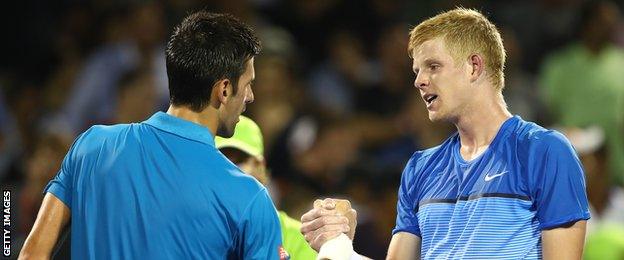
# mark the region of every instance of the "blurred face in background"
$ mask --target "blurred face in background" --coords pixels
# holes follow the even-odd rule
[[[583,37],[589,44],[598,48],[602,47],[605,44],[610,41],[614,31],[620,18],[619,10],[616,5],[611,2],[602,1],[596,6],[594,6],[590,9],[588,19],[584,23],[582,29],[581,27]]]
[[[408,87],[410,83],[409,76],[411,65],[409,59],[405,59],[405,48],[407,50],[408,40],[405,36],[406,27],[401,24],[386,28],[382,36],[378,42],[377,50],[382,71],[384,84],[382,84],[383,87],[388,89],[405,92],[410,91]]]
[[[238,166],[240,170],[247,174],[252,176],[265,186],[269,183],[269,178],[266,169],[266,164],[264,159],[258,157],[252,156],[240,150],[233,148],[223,148],[219,150],[232,162]]]
[[[122,86],[121,87],[118,96],[118,106],[116,123],[125,123],[138,122],[146,119],[157,109],[157,97],[156,88],[154,82],[154,75],[150,73],[142,73]]]
[[[300,91],[300,87],[295,74],[290,69],[294,66],[285,59],[275,55],[274,56],[263,54],[261,58],[257,61],[258,76],[254,84],[254,95],[260,97],[250,109],[249,114],[255,120],[262,130],[265,142],[265,147],[271,147],[274,141],[292,119],[296,112],[296,106],[301,98]]]
[[[416,77],[414,85],[418,90],[425,104],[429,117],[430,121],[453,121],[468,111],[472,99],[476,95],[470,86],[469,75],[466,69],[467,63],[457,64],[456,63],[447,48],[443,39],[438,37],[434,39],[426,41],[421,45],[414,49],[412,54],[413,60],[412,68]]]
[[[142,4],[134,10],[129,18],[129,22],[132,34],[134,38],[141,47],[152,47],[163,43],[164,35],[165,35],[164,12],[163,7],[158,2],[154,1],[154,2]]]

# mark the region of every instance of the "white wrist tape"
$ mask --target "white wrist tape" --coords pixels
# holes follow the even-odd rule
[[[352,242],[345,234],[340,234],[339,236],[328,241],[324,243],[321,247],[318,255],[316,260],[322,260],[326,259],[333,260],[350,260],[354,253]]]
[[[349,260],[363,260],[363,257],[354,251],[353,252],[351,256],[350,256]]]

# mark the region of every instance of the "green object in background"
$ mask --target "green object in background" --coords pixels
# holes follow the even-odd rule
[[[263,157],[264,150],[262,133],[258,125],[252,120],[244,116],[240,116],[240,119],[235,128],[234,135],[230,138],[215,137],[215,145],[218,149],[227,148],[236,148],[252,156],[259,157]],[[282,238],[283,246],[293,260],[315,260],[318,253],[311,248],[303,236],[300,231],[301,223],[297,220],[290,217],[283,211],[278,211],[278,215],[282,233]]]
[[[605,132],[605,144],[608,154],[608,162],[612,180],[624,185],[624,112],[624,75],[622,68],[624,68],[624,50],[612,45],[608,45],[598,54],[594,54],[589,51],[580,43],[574,43],[548,57],[542,67],[540,82],[545,99],[545,103],[556,120],[556,124],[562,127],[586,127],[594,125],[601,127]]]
[[[278,211],[278,214],[282,231],[282,235],[283,245],[286,250],[290,256],[294,260],[312,260],[316,259],[317,252],[312,249],[307,242],[303,236],[300,231],[301,223],[298,221],[290,217],[283,211]]]
[[[229,147],[238,149],[250,155],[262,157],[264,153],[263,138],[260,128],[255,122],[248,118],[241,115],[239,121],[236,125],[234,135],[230,138],[224,138],[217,136],[215,139],[215,144],[218,149]]]
[[[624,226],[615,224],[605,224],[590,234],[588,236],[584,252],[584,260],[624,260]]]

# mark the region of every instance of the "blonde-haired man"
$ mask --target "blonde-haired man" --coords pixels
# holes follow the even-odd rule
[[[410,31],[409,54],[413,61],[414,83],[426,105],[430,120],[451,122],[458,131],[438,146],[414,153],[405,168],[398,194],[396,225],[388,253],[387,259],[550,259],[581,259],[586,224],[589,214],[582,167],[569,141],[558,132],[545,129],[511,114],[507,109],[503,96],[505,51],[498,29],[479,12],[470,9],[458,8],[428,19]],[[337,236],[344,218],[336,214],[332,203],[326,203],[324,208],[311,210],[302,216],[302,232],[314,248],[319,249],[330,238]]]

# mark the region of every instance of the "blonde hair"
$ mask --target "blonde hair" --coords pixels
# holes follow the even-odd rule
[[[480,54],[484,61],[486,70],[490,75],[491,81],[498,90],[502,90],[504,86],[504,66],[506,55],[501,36],[496,26],[492,23],[484,16],[476,10],[459,7],[455,9],[439,14],[424,21],[410,31],[410,37],[408,47],[408,52],[411,57],[414,50],[426,41],[441,37],[445,42],[446,46],[453,57],[456,63],[463,62],[472,54]]]

